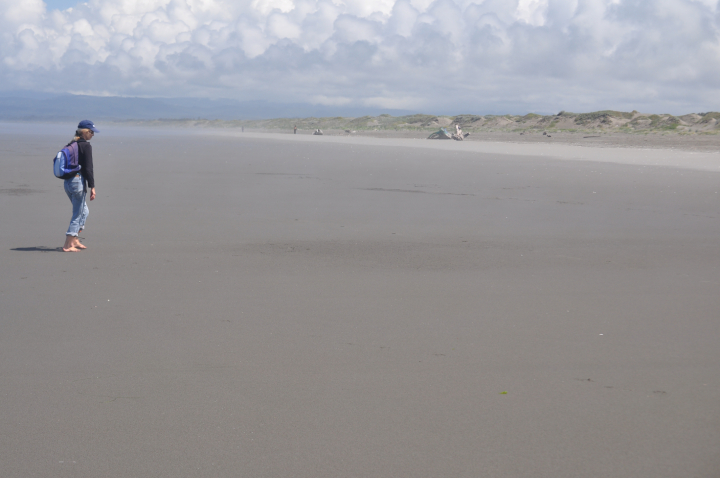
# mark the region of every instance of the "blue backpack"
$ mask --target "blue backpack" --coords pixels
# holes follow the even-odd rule
[[[68,179],[74,176],[80,172],[81,168],[79,164],[79,151],[77,142],[73,142],[58,152],[53,162],[54,174],[57,178]]]

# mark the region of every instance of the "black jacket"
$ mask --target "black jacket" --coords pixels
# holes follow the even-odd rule
[[[81,167],[81,173],[84,181],[87,185],[88,188],[95,188],[93,165],[92,147],[90,143],[81,138],[77,141],[79,154],[78,162]]]

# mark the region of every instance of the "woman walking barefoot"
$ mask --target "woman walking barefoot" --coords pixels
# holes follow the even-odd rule
[[[86,248],[78,239],[79,232],[83,230],[89,211],[86,202],[86,192],[90,187],[90,201],[94,200],[96,196],[93,167],[92,148],[89,142],[95,133],[99,133],[92,121],[83,120],[78,125],[74,138],[69,144],[77,141],[78,151],[78,163],[81,167],[80,173],[64,181],[64,189],[72,204],[73,212],[63,248],[64,252],[77,252]]]

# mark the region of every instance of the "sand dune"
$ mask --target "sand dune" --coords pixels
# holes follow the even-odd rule
[[[645,134],[650,133],[675,133],[693,135],[720,135],[720,112],[694,113],[677,116],[666,114],[644,114],[636,111],[628,112],[607,110],[588,113],[579,113],[561,112],[556,115],[540,115],[531,113],[523,116],[513,115],[475,115],[467,114],[452,116],[437,116],[422,114],[395,117],[387,114],[374,117],[370,116],[355,118],[336,117],[328,118],[281,118],[265,120],[240,120],[230,121],[214,120],[162,120],[141,122],[141,124],[198,126],[222,128],[236,128],[240,127],[271,130],[275,129],[290,130],[295,126],[302,130],[312,130],[319,128],[324,130],[387,131],[431,131],[435,128],[458,124],[466,131],[475,132],[526,132],[545,131],[623,133]]]

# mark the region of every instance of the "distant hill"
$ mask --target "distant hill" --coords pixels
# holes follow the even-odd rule
[[[410,113],[403,110],[394,110],[386,111],[379,108],[346,108],[298,103],[294,104],[278,104],[265,101],[242,101],[223,99],[214,100],[198,98],[142,98],[108,97],[73,95],[54,95],[26,92],[0,92],[0,120],[50,121],[86,118],[96,121],[107,120],[200,119],[236,120],[241,119],[263,119],[284,117],[334,116],[339,114],[357,116],[385,113],[401,115]]]

